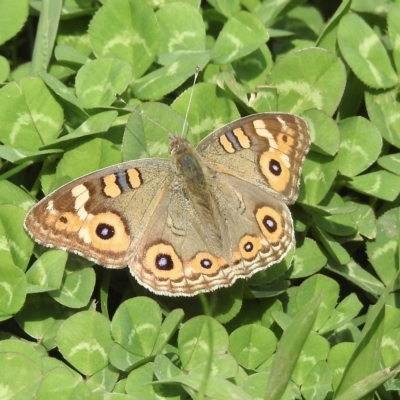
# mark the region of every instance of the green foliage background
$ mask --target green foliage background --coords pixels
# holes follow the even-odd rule
[[[102,0],[0,0],[0,351],[0,399],[20,399],[202,399],[399,399],[400,325],[399,294],[400,105],[398,93],[400,68],[400,0],[346,0],[339,2],[288,0]],[[188,116],[188,137],[194,144],[214,129],[241,116],[264,111],[280,111],[299,114],[308,122],[313,144],[304,166],[300,197],[292,209],[296,232],[296,248],[279,264],[231,287],[185,300],[153,295],[137,284],[127,269],[109,271],[79,257],[36,245],[22,228],[25,215],[40,197],[76,177],[119,162],[143,157],[168,155],[168,134],[182,129],[195,67],[201,67]],[[140,104],[141,113],[132,112]]]

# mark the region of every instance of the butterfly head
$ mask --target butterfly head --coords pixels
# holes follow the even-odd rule
[[[188,141],[182,137],[176,134],[174,134],[169,136],[170,142],[169,147],[169,151],[171,155],[171,156],[175,157],[181,155],[181,154],[190,152],[192,149],[192,147]]]

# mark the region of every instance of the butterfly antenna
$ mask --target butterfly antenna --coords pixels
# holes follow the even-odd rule
[[[196,66],[194,74],[194,78],[193,83],[191,90],[190,96],[187,108],[182,129],[182,137],[184,137],[185,131],[185,129],[187,125],[187,121],[188,115],[190,108],[192,100],[194,89],[195,84],[198,76],[199,74],[200,68],[197,66]]]

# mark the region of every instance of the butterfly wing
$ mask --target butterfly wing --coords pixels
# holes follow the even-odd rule
[[[132,258],[129,262],[129,266],[133,275],[137,278],[140,283],[155,293],[173,296],[191,296],[202,291],[208,291],[217,286],[212,282],[207,283],[208,270],[199,266],[200,258],[207,253],[217,255],[221,251],[223,238],[209,234],[219,225],[217,221],[211,222],[202,214],[198,214],[193,204],[186,194],[183,188],[177,187],[173,190],[169,191],[155,210],[147,225],[146,230],[143,234],[139,246],[132,251]],[[224,228],[220,224],[219,232]]]
[[[215,131],[202,140],[197,147],[197,151],[206,159],[209,166],[216,171],[228,174],[247,181],[287,203],[291,204],[297,199],[302,165],[310,146],[310,140],[306,122],[301,118],[292,114],[278,113],[260,113],[237,120]]]
[[[279,262],[287,253],[293,242],[293,228],[290,213],[286,205],[257,187],[231,176],[220,174],[213,183],[211,199],[215,202],[216,212],[214,221],[208,220],[197,214],[196,210],[180,188],[169,192],[155,210],[143,234],[138,248],[133,251],[129,266],[133,274],[141,284],[158,294],[173,296],[192,296],[198,293],[210,291],[222,287],[229,287],[239,278],[246,278],[274,263]],[[220,233],[218,237],[209,235],[217,226]]]
[[[270,195],[263,190],[252,184],[227,174],[219,174],[216,178],[214,189],[223,218],[226,222],[227,240],[229,247],[226,252],[232,254],[227,266],[222,271],[225,278],[224,286],[231,286],[225,283],[230,281],[230,284],[238,278],[248,278],[255,273],[281,261],[289,251],[294,242],[294,232],[292,218],[287,205],[275,197]]]
[[[44,198],[27,214],[25,221],[25,228],[36,241],[46,246],[59,248],[76,253],[102,265],[115,268],[120,268],[127,265],[130,251],[140,239],[144,228],[167,191],[173,178],[172,164],[169,160],[155,159],[143,159],[117,165],[100,170],[70,182]]]

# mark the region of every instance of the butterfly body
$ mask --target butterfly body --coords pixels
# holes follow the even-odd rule
[[[246,278],[280,260],[286,255],[294,240],[293,223],[287,204],[293,203],[297,197],[302,163],[310,145],[307,125],[300,117],[281,113],[262,113],[243,118],[212,132],[194,148],[184,139],[173,134],[170,138],[170,151],[172,159],[143,159],[126,162],[92,173],[67,184],[41,200],[28,214],[25,221],[26,230],[41,244],[74,252],[107,267],[121,268],[127,265],[139,282],[157,294],[176,296],[191,296],[198,293],[232,285],[237,278]]]

